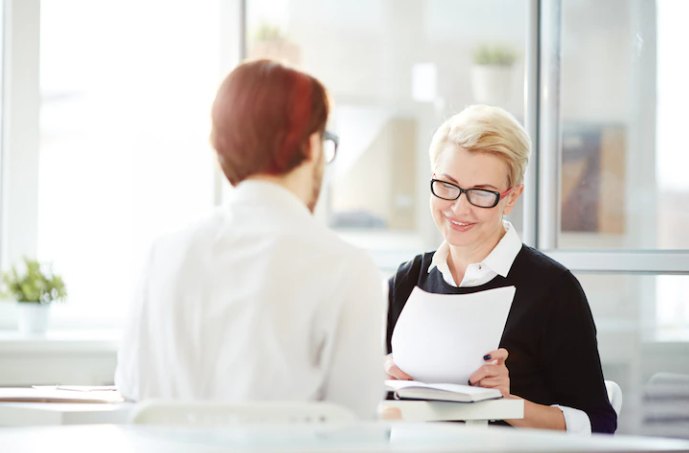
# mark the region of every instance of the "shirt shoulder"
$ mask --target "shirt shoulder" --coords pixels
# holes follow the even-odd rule
[[[529,306],[537,306],[541,307],[562,304],[573,298],[580,299],[585,297],[577,279],[565,266],[541,252],[527,245],[523,245],[504,283],[515,285],[518,289],[518,298]]]
[[[559,277],[564,274],[569,273],[569,271],[565,266],[541,252],[523,243],[521,249],[518,253],[509,275],[522,277],[531,279],[548,280]]]
[[[392,304],[396,305],[405,303],[407,298],[415,286],[423,286],[423,282],[427,276],[427,272],[432,262],[435,251],[417,255],[412,259],[401,264],[393,276],[389,280],[389,299]]]
[[[410,260],[400,264],[396,272],[391,279],[393,279],[399,283],[410,279],[416,282],[422,272],[427,272],[433,261],[433,258],[436,252],[433,251],[422,254],[416,256]]]
[[[189,247],[199,242],[209,242],[216,238],[215,232],[219,231],[223,222],[223,211],[221,207],[216,207],[207,213],[186,223],[164,231],[157,236],[153,242],[152,248],[159,252],[182,249],[186,246]]]
[[[528,295],[528,299],[534,303],[539,303],[541,307],[549,307],[547,313],[553,314],[557,312],[565,313],[584,312],[590,311],[585,293],[579,281],[568,268],[543,253],[528,246],[524,245],[509,276],[509,280]]]

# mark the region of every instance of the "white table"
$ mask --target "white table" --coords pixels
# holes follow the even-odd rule
[[[127,422],[129,414],[134,405],[133,403],[104,404],[61,403],[16,403],[2,402],[0,406],[0,426],[34,426],[84,424],[123,424]],[[472,425],[488,426],[488,420],[498,420],[523,418],[523,400],[500,399],[473,403],[430,402],[424,401],[383,401],[379,409],[400,409],[402,421],[413,422],[463,420]]]
[[[402,421],[413,422],[438,421],[466,421],[468,425],[488,426],[488,420],[523,419],[524,403],[522,399],[498,399],[472,403],[439,402],[404,400],[386,400],[381,405],[382,411],[394,408],[400,409]]]
[[[209,453],[225,451],[242,452],[371,452],[421,451],[426,452],[576,452],[689,451],[689,441],[621,436],[596,436],[589,438],[536,430],[521,430],[498,427],[489,431],[454,423],[360,422],[352,424],[313,424],[241,425],[217,428],[188,428],[141,425],[106,425],[0,428],[0,444],[2,451],[28,453],[52,451],[115,453],[163,452],[170,453],[188,452]]]
[[[0,406],[0,427],[7,426],[35,426],[81,424],[123,424],[127,422],[129,414],[133,406],[133,403],[103,404],[45,403],[28,403],[2,402]]]

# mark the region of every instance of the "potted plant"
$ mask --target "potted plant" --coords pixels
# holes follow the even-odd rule
[[[277,60],[292,65],[297,66],[300,64],[301,54],[299,47],[288,39],[279,26],[264,22],[262,22],[255,32],[251,34],[247,51],[247,59],[254,59],[267,58]]]
[[[67,294],[63,280],[60,276],[53,273],[50,266],[28,258],[24,258],[22,268],[18,270],[14,265],[10,270],[3,274],[0,292],[3,297],[16,301],[19,315],[18,319],[19,330],[24,333],[44,333],[47,329],[50,307],[52,303],[64,300]]]
[[[499,44],[480,44],[473,49],[472,85],[474,98],[477,103],[493,105],[505,105],[509,100],[513,74],[513,65],[516,60],[516,53],[512,47]]]

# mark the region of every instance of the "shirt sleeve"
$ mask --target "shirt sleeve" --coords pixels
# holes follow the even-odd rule
[[[554,283],[549,293],[549,313],[546,319],[542,344],[542,357],[547,385],[553,390],[554,401],[559,405],[585,412],[590,422],[592,432],[603,433],[614,433],[617,425],[617,416],[609,402],[605,386],[597,344],[595,323],[586,296],[577,279],[568,270]]]
[[[363,252],[359,252],[348,268],[341,286],[342,301],[332,353],[332,358],[324,394],[326,400],[350,408],[362,419],[376,419],[377,408],[384,396],[384,349],[381,336],[384,326],[385,301],[381,287],[379,273],[371,259]]]
[[[561,410],[565,419],[566,427],[566,432],[574,434],[580,434],[586,436],[591,434],[591,424],[588,416],[584,411],[564,406],[554,405],[551,407],[556,407]]]
[[[145,264],[137,287],[131,302],[122,338],[118,352],[118,360],[114,378],[115,384],[121,396],[127,400],[138,401],[141,396],[141,384],[139,378],[143,364],[140,352],[140,346],[145,339],[143,339],[145,322],[144,318],[147,289],[148,276],[153,254],[152,248]]]

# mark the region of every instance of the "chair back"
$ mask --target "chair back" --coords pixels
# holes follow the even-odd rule
[[[658,372],[653,375],[645,387],[643,406],[643,417],[646,433],[659,436],[682,438],[689,438],[689,403],[689,375],[667,372]]]
[[[358,419],[355,413],[348,409],[332,403],[324,402],[263,402],[232,404],[201,401],[191,401],[159,400],[147,400],[137,404],[133,409],[130,418],[130,424],[204,426],[225,426],[249,423],[314,423],[337,422],[350,422]]]
[[[615,381],[606,380],[605,384],[607,391],[609,400],[618,417],[619,417],[623,401],[622,391],[619,385]]]

